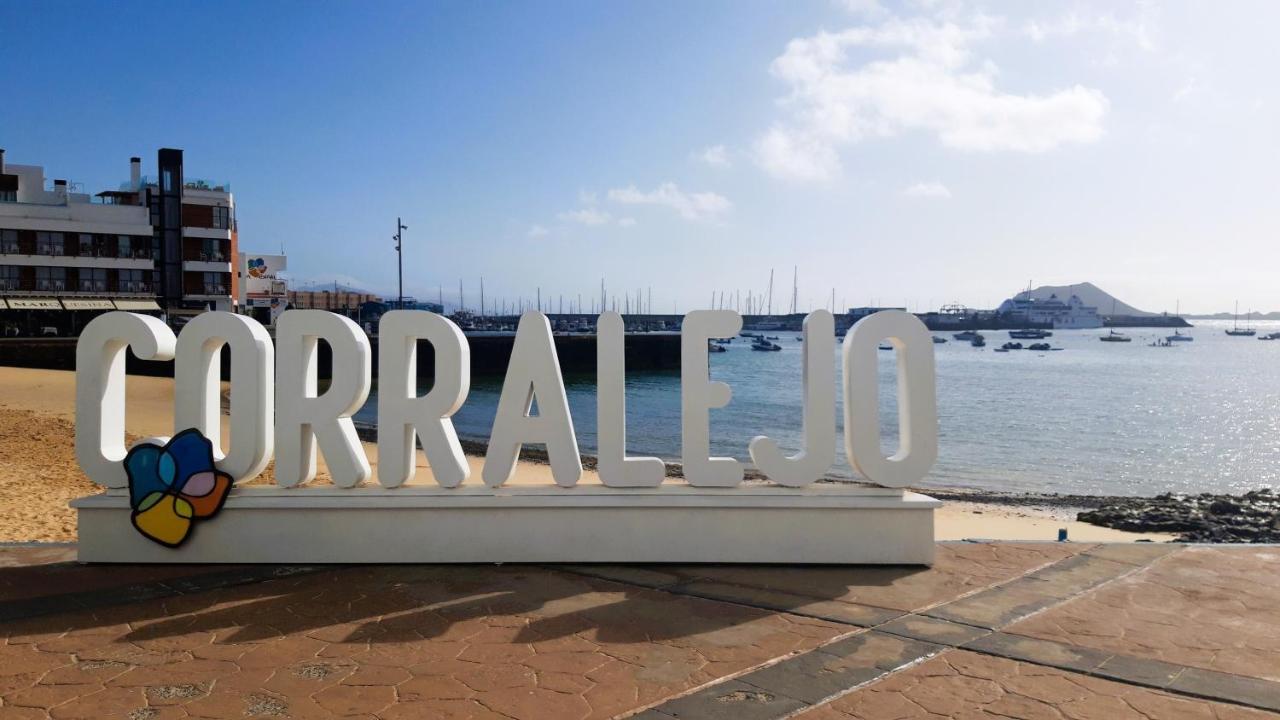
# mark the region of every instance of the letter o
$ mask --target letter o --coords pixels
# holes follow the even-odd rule
[[[260,323],[250,318],[226,312],[205,312],[189,321],[178,337],[176,351],[174,432],[195,427],[211,441],[217,467],[231,475],[235,482],[244,482],[260,474],[270,462],[274,444],[274,348],[270,336]],[[231,447],[225,458],[221,448],[220,351],[225,344],[231,350]]]
[[[917,483],[927,475],[937,458],[937,422],[934,347],[930,333],[917,317],[904,311],[889,310],[878,312],[859,321],[846,334],[843,346],[844,424],[846,452],[853,467],[868,480],[883,487],[900,488]],[[888,340],[896,350],[899,430],[899,450],[893,456],[883,457],[880,449],[878,363],[878,346],[882,340]]]

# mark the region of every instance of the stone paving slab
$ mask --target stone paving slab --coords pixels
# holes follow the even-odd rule
[[[942,619],[993,629],[1003,626],[1085,592],[1101,584],[1138,571],[1139,567],[1093,555],[1083,554],[1067,558],[1057,563],[1030,573],[997,587],[990,588],[929,611],[928,615]]]
[[[0,649],[0,714],[36,711],[55,717],[104,717],[91,711],[91,696],[124,713],[168,705],[189,716],[241,717],[252,707],[282,707],[294,717],[383,716],[499,716],[529,718],[607,718],[846,635],[850,628],[829,622],[666,593],[532,567],[424,566],[353,568],[91,610],[14,621],[0,626],[8,640]]]
[[[860,617],[868,607],[900,613],[919,611],[1013,579],[1097,547],[1089,544],[1051,543],[941,543],[938,548],[935,564],[930,568],[911,566],[821,566],[725,565],[569,566],[570,570],[625,583],[665,589],[715,592],[725,599],[788,610],[817,602],[827,604],[826,613],[836,604],[852,604],[852,617]]]
[[[0,588],[22,588],[0,604],[0,718],[435,718],[642,718],[933,718],[1280,718],[1280,684],[1267,676],[1275,618],[1274,548],[1119,545],[943,543],[934,568],[725,566],[385,566],[278,568],[80,566],[66,562],[67,548],[0,548]],[[1164,617],[1136,604],[1180,598],[1174,612],[1191,613],[1200,601],[1217,612],[1194,617],[1214,625],[1217,664],[1150,643]],[[1118,610],[1135,619],[1128,645],[1089,624],[1107,627]],[[1251,656],[1259,670],[1249,677],[1238,665]]]
[[[955,649],[826,704],[798,714],[796,720],[886,720],[894,717],[927,720],[994,718],[1069,718],[1073,720],[1159,720],[1163,719],[1246,720],[1274,719],[1279,716],[1264,711],[1177,695],[1035,665]]]
[[[39,546],[25,545],[0,546],[0,603],[18,600],[74,593],[102,591],[134,584],[159,582],[167,579],[195,576],[234,569],[238,566],[160,565],[151,568],[141,565],[108,565],[86,566],[75,563],[75,547],[70,545]]]
[[[1280,548],[1246,549],[1196,546],[1161,558],[1134,574],[1008,627],[1007,632],[1118,653],[1280,682]]]

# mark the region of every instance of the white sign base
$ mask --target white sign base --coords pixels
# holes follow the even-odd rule
[[[82,562],[133,563],[674,563],[885,564],[930,565],[934,558],[933,512],[941,502],[910,491],[824,484],[800,489],[763,486],[726,489],[665,485],[654,488],[554,487],[465,487],[450,489],[423,486],[340,488],[236,487],[217,516],[197,525],[188,541],[175,550],[150,542],[132,527],[127,490],[114,490],[72,501],[79,518],[78,560]]]

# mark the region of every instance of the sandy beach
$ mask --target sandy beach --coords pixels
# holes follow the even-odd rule
[[[74,459],[74,376],[73,372],[0,367],[0,514],[0,542],[73,541],[77,538],[75,516],[67,504],[70,500],[99,490],[82,475]],[[1098,541],[1168,540],[1171,536],[1117,531],[1073,521],[1070,509],[1011,507],[993,504],[949,502],[936,515],[936,535],[939,540],[986,539],[1050,541],[1056,539],[1059,528],[1067,528],[1071,540]],[[126,423],[130,440],[172,434],[173,383],[171,379],[129,376],[127,386],[128,406]],[[548,465],[522,460],[515,483],[552,484]],[[416,483],[432,483],[429,466],[420,450],[417,458],[420,470]],[[375,445],[364,444],[376,473],[377,453]],[[478,477],[483,458],[470,456],[474,478]],[[252,483],[272,483],[270,468]],[[583,482],[600,482],[597,474],[585,470]],[[328,482],[321,457],[321,473],[316,482]]]

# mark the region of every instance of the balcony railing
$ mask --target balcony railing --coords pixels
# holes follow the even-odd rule
[[[203,295],[230,295],[227,286],[215,284],[205,284],[203,287]]]
[[[79,283],[79,292],[100,293],[105,293],[107,290],[107,282],[104,280],[81,280]]]
[[[148,294],[152,292],[152,286],[150,283],[138,281],[122,281],[118,283],[119,288],[119,292],[126,293],[146,293]]]
[[[36,290],[43,292],[61,292],[65,290],[66,284],[65,280],[36,279]]]
[[[217,253],[201,252],[199,255],[199,260],[206,262],[226,262],[227,258],[223,253]]]
[[[0,279],[0,291],[18,291],[20,288],[20,284],[19,280],[13,279]]]
[[[63,247],[46,246],[37,246],[37,255],[58,256],[65,254]]]
[[[0,244],[0,254],[19,254],[20,252],[18,244],[14,243],[7,243],[5,244]]]

